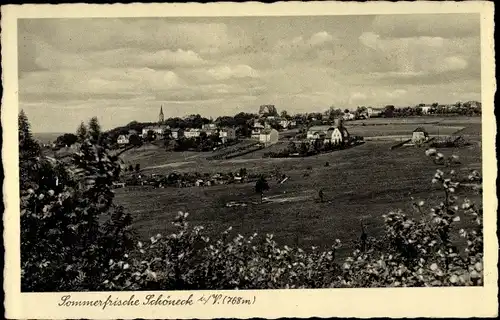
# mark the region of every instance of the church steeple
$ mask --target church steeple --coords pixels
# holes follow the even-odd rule
[[[161,105],[159,116],[159,122],[161,125],[164,121],[164,116],[162,108],[162,107]]]

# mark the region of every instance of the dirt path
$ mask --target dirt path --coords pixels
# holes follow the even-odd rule
[[[174,168],[189,164],[191,164],[196,163],[193,161],[185,161],[181,162],[174,162],[160,165],[152,166],[147,167],[142,170],[147,170],[154,169],[170,167],[174,167]]]

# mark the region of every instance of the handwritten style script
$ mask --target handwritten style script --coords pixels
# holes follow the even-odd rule
[[[187,306],[212,304],[213,305],[253,305],[256,300],[255,296],[250,297],[235,296],[231,296],[220,294],[202,294],[198,297],[195,297],[192,293],[181,298],[177,297],[165,296],[162,294],[148,294],[143,297],[138,297],[134,294],[127,298],[114,297],[110,294],[105,299],[85,300],[80,300],[72,299],[72,295],[65,295],[61,296],[58,306],[61,307],[93,307],[105,309],[108,307],[121,307],[160,306],[170,306],[174,307],[179,306]]]

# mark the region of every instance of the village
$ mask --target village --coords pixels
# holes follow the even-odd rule
[[[286,225],[287,217],[296,217],[297,210],[306,215],[308,230],[299,232],[305,236],[299,240],[310,245],[329,243],[334,240],[314,237],[314,233],[329,234],[321,223],[324,211],[364,213],[369,207],[371,213],[366,223],[385,212],[391,206],[406,203],[408,194],[425,196],[429,191],[424,174],[428,165],[422,155],[427,148],[439,148],[444,154],[452,152],[460,154],[460,163],[466,164],[467,169],[480,169],[481,125],[481,104],[471,101],[438,108],[429,107],[429,113],[424,115],[422,106],[398,108],[390,105],[380,109],[360,107],[354,110],[331,108],[323,112],[291,115],[271,104],[255,107],[256,113],[240,113],[233,116],[221,116],[214,120],[197,115],[165,119],[164,107],[160,105],[156,121],[142,123],[133,121],[126,125],[104,132],[103,136],[112,153],[119,157],[121,166],[120,178],[113,183],[117,203],[124,206],[134,214],[139,233],[149,234],[152,230],[169,228],[162,222],[179,211],[187,211],[205,223],[223,221],[212,226],[212,232],[220,232],[225,224],[231,224],[243,232],[249,227],[245,221],[251,219],[262,220],[258,216],[261,212],[276,213],[265,218],[271,224],[260,231],[274,232],[285,243],[296,243],[297,239],[289,239],[290,235],[298,235],[297,230]],[[51,145],[45,145],[46,156],[65,161],[80,147],[73,134],[63,134]],[[143,206],[154,198],[154,207]],[[363,184],[368,176],[371,180],[370,185]],[[352,230],[353,225],[347,223],[346,230]],[[449,161],[443,155],[439,161]],[[380,204],[373,208],[373,200]]]
[[[205,161],[229,160],[261,151],[260,158],[280,158],[309,157],[324,153],[347,149],[365,143],[365,137],[348,133],[351,128],[355,133],[359,127],[366,127],[366,119],[384,119],[383,114],[388,109],[359,108],[355,112],[335,110],[304,118],[299,116],[291,117],[284,111],[281,116],[274,105],[261,105],[256,116],[245,120],[249,130],[245,136],[241,132],[241,127],[221,125],[215,121],[206,121],[196,128],[188,127],[181,128],[177,127],[173,128],[166,124],[162,105],[160,109],[157,123],[143,126],[141,130],[131,129],[126,133],[119,134],[114,145],[118,153],[136,148],[140,149],[146,145],[157,146],[171,152],[195,152],[203,154]],[[165,174],[150,173],[138,163],[133,164],[129,161],[124,161],[122,167],[124,173],[120,182],[115,182],[115,188],[121,188],[127,186],[151,186],[155,188],[175,187],[179,188],[212,186],[239,183],[256,182],[260,173],[248,174],[244,168],[232,171],[210,173],[194,171],[185,173],[170,172]],[[423,126],[404,125],[405,134],[396,139],[391,135],[386,136],[394,141],[390,149],[415,146],[433,146],[437,143],[443,143],[441,135],[431,135]],[[285,174],[273,177],[282,183],[288,178]],[[449,143],[456,145],[462,137],[457,135]],[[432,109],[419,106],[424,116]],[[380,137],[366,137],[367,142]],[[473,103],[468,103],[474,109],[479,108]],[[211,146],[200,150],[199,145]],[[449,140],[449,134],[443,137]]]

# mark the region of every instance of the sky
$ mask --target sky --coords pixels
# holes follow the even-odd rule
[[[286,110],[290,113],[326,111],[330,106],[353,109],[359,106],[383,106],[389,104],[404,106],[435,102],[452,103],[459,101],[480,100],[480,22],[478,14],[441,14],[429,15],[295,16],[291,17],[119,18],[29,19],[18,20],[19,107],[25,111],[35,132],[73,132],[81,121],[97,116],[104,130],[136,121],[156,121],[161,105],[166,118],[194,114],[215,118],[221,115],[233,115],[239,112],[257,112],[261,104],[274,104],[279,111]]]

